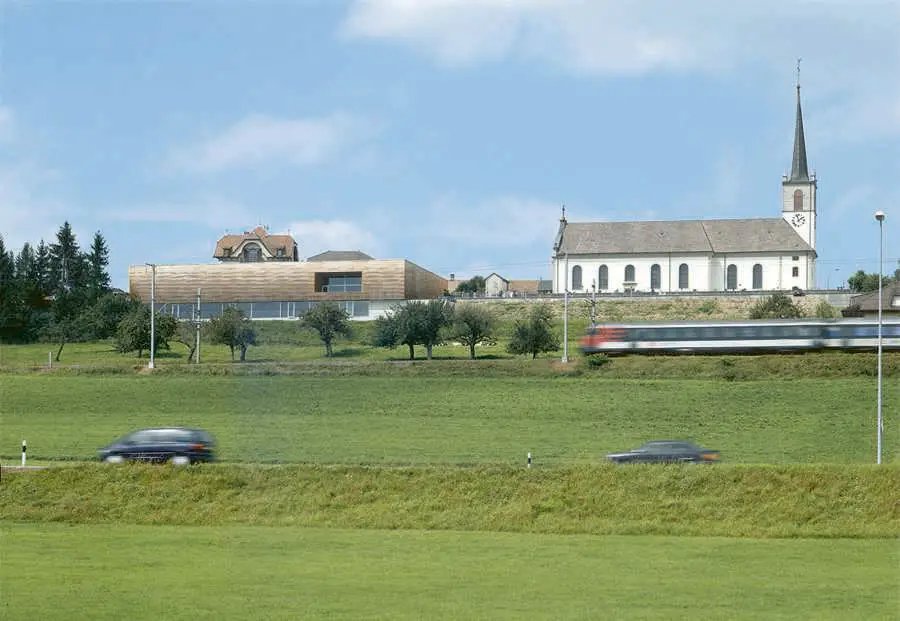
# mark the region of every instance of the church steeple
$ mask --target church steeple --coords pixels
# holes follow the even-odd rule
[[[798,79],[796,87],[797,94],[795,134],[794,141],[792,163],[789,182],[809,182],[810,180],[808,169],[807,157],[803,124],[800,93],[799,72],[799,65],[798,68]]]

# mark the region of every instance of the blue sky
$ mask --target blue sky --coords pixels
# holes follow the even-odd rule
[[[758,1],[729,4],[715,0],[609,2],[605,0],[389,0],[350,1],[36,2],[0,0],[0,229],[9,247],[51,238],[63,220],[70,220],[83,246],[98,229],[110,243],[113,284],[125,288],[129,264],[209,262],[218,237],[265,223],[272,232],[292,232],[304,257],[329,249],[358,249],[380,258],[406,258],[443,275],[501,274],[509,278],[548,278],[552,242],[563,203],[570,221],[769,217],[780,215],[781,174],[789,168],[793,134],[795,62],[799,56],[809,165],[819,174],[818,243],[820,286],[845,280],[856,268],[876,272],[878,260],[877,208],[885,210],[885,272],[892,272],[900,253],[900,6],[897,0]]]

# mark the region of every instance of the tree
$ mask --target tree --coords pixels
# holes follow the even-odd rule
[[[108,291],[110,287],[110,277],[108,273],[107,268],[109,261],[109,251],[104,238],[100,231],[96,231],[94,235],[90,251],[86,257],[87,271],[85,281],[92,295],[95,299]]]
[[[426,358],[431,361],[433,346],[443,343],[442,333],[447,326],[451,325],[453,320],[453,308],[447,301],[434,299],[424,304],[424,308],[421,312],[422,318],[419,339],[426,349]]]
[[[150,349],[151,337],[150,306],[140,305],[127,314],[118,325],[116,336],[116,350],[122,353],[137,351],[137,358],[142,357],[143,351]],[[154,318],[153,333],[154,331],[155,350],[169,349],[169,341],[175,334],[177,327],[177,321],[170,315],[162,315],[157,312]]]
[[[475,346],[479,344],[494,344],[493,332],[495,328],[495,318],[486,307],[473,303],[464,305],[454,311],[453,323],[450,332],[452,338],[469,347],[470,359],[475,360]]]
[[[176,331],[173,337],[174,341],[182,344],[188,348],[188,360],[193,362],[197,346],[197,323],[194,321],[178,321]]]
[[[559,337],[553,329],[553,311],[549,306],[541,304],[533,306],[527,320],[517,320],[514,329],[511,341],[507,346],[507,352],[514,354],[531,354],[534,360],[539,353],[555,351],[559,348],[560,342]]]
[[[236,347],[239,351],[239,361],[243,363],[246,359],[246,353],[249,346],[256,344],[256,333],[251,321],[242,310],[235,308],[226,308],[222,314],[209,320],[207,327],[210,340],[213,344],[223,344],[229,347],[233,362]]]
[[[465,293],[474,294],[483,293],[485,290],[485,280],[483,276],[476,275],[470,279],[459,284],[455,290],[456,293]]]
[[[387,316],[377,319],[373,342],[375,346],[395,348],[397,344],[406,344],[409,349],[409,359],[414,360],[414,346],[420,344],[425,346],[427,359],[431,360],[434,345],[442,343],[442,330],[452,322],[452,307],[444,300],[431,300],[427,302],[411,301],[402,306],[395,307],[392,313]]]
[[[849,277],[847,282],[850,290],[859,293],[863,293],[878,290],[878,273],[867,273],[862,270],[859,270]],[[894,276],[882,276],[882,286],[886,286],[892,283],[895,278],[900,278],[900,268],[894,271]]]
[[[88,311],[88,304],[83,291],[61,289],[54,295],[49,311],[49,320],[42,330],[43,335],[48,341],[58,344],[55,360],[59,361],[64,347],[67,343],[88,340],[92,338],[94,333],[94,327]]]
[[[79,287],[83,281],[83,256],[80,252],[75,235],[68,221],[66,221],[57,232],[57,242],[50,245],[49,254],[50,293],[56,293],[63,290],[68,291]]]
[[[116,336],[119,324],[130,313],[140,308],[141,304],[140,299],[121,292],[106,292],[89,308],[90,320],[93,325],[94,338],[104,339]]]
[[[785,318],[797,318],[805,316],[802,308],[785,295],[780,293],[777,293],[759,301],[751,308],[750,315],[750,319]]]
[[[317,331],[326,349],[326,357],[333,357],[333,342],[338,335],[349,336],[352,332],[349,315],[345,309],[330,301],[326,301],[316,305],[309,309],[300,322],[302,327]]]
[[[20,281],[16,276],[16,261],[12,252],[6,250],[3,236],[0,234],[0,339],[7,341],[20,340],[23,327],[23,302],[19,285]]]

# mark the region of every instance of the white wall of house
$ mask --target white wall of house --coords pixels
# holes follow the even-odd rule
[[[571,255],[554,260],[554,293],[562,293],[567,289],[574,293],[590,292],[595,282],[598,291],[621,292],[626,290],[626,270],[629,265],[634,267],[634,290],[641,291],[676,292],[680,290],[691,291],[726,291],[728,266],[734,265],[736,272],[734,289],[788,290],[795,286],[805,289],[815,288],[815,262],[805,254],[796,255],[771,253],[764,254],[709,255],[691,254],[627,255]],[[688,265],[688,286],[681,290],[679,277],[681,264]],[[659,286],[654,288],[651,279],[654,264],[659,266]],[[602,265],[607,266],[607,286],[603,289],[599,272]],[[761,283],[754,287],[753,275],[756,264],[761,268]],[[576,268],[581,268],[581,283],[577,282]]]
[[[507,291],[508,287],[508,282],[496,274],[490,274],[485,280],[485,294],[489,296],[497,296]]]

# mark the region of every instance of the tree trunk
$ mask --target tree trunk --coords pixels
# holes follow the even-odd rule
[[[533,351],[532,354],[532,360],[535,360],[538,352],[537,351]]]
[[[326,358],[327,356],[329,358],[333,356],[332,344],[330,340],[325,342],[326,352]]]
[[[59,345],[59,347],[55,357],[55,362],[59,362],[61,354],[62,351],[66,342],[65,340],[62,340]]]
[[[242,344],[240,347],[240,359],[239,357],[240,362],[245,362],[246,359],[247,345]]]
[[[431,344],[427,344],[426,347],[426,356],[428,361],[432,360],[432,349],[433,345]]]
[[[472,343],[469,345],[470,357],[471,361],[476,359],[475,352],[475,343]]]
[[[139,358],[143,357],[142,356],[142,349],[138,349],[137,356]]]
[[[409,360],[414,360],[414,345],[412,344],[408,344],[409,352]]]
[[[233,363],[235,360],[234,349],[235,349],[233,345],[230,345],[231,359]]]

